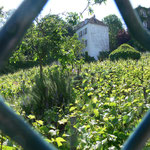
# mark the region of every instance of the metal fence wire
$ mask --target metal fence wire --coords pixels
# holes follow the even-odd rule
[[[24,1],[7,22],[3,27],[0,32],[0,68],[4,67],[6,61],[9,57],[13,48],[15,48],[32,22],[42,9],[48,0],[24,0]],[[19,116],[11,109],[4,103],[2,98],[0,98],[0,130],[4,133],[9,136],[26,150],[57,150],[53,145],[49,144],[44,140],[40,134],[36,132]],[[129,30],[135,39],[145,47],[150,52],[150,32],[143,28],[142,24],[138,16],[134,11],[129,1],[130,0],[114,0],[119,9]],[[124,145],[122,149],[125,150],[140,150],[145,144],[147,140],[150,136],[150,110],[148,112],[142,121],[134,132],[129,138]]]

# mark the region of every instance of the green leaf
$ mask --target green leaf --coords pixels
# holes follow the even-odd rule
[[[41,120],[36,120],[37,123],[41,125],[43,125],[43,121]]]
[[[90,125],[86,125],[85,128],[86,129],[90,128]]]
[[[99,115],[99,113],[98,109],[94,109],[93,111],[96,117],[100,116]]]
[[[124,116],[123,117],[123,123],[127,123],[127,121],[129,117],[126,115]]]
[[[112,102],[108,105],[112,107],[113,107],[117,105],[116,103]]]
[[[68,110],[71,112],[75,110],[77,108],[73,106]]]
[[[62,142],[66,142],[65,141],[63,138],[59,137],[57,137],[56,140],[58,147],[62,146]]]
[[[86,95],[90,96],[93,95],[93,94],[94,93],[90,92]]]
[[[16,150],[16,148],[15,147],[7,146],[3,145],[3,149],[6,150]]]
[[[35,116],[33,115],[29,115],[28,118],[31,119],[35,119]]]
[[[65,124],[67,121],[67,119],[62,118],[64,119],[58,121],[59,124]]]
[[[70,135],[64,133],[62,136],[63,137],[69,137]]]
[[[96,103],[98,101],[96,97],[95,96],[92,100],[93,103]]]

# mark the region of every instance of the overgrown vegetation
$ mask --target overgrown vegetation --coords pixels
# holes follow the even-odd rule
[[[72,70],[70,65],[67,70],[62,71],[62,67],[57,65],[49,66],[43,68],[44,77],[43,84],[38,77],[37,80],[37,73],[39,72],[39,68],[35,68],[18,72],[14,74],[5,75],[0,77],[0,85],[1,93],[9,104],[12,107],[22,116],[28,120],[28,122],[46,138],[48,142],[52,143],[60,149],[69,149],[74,147],[77,149],[120,149],[122,145],[140,121],[145,113],[150,107],[150,85],[149,81],[150,77],[150,55],[145,53],[139,61],[131,60],[131,59],[114,62],[108,60],[86,64],[81,68],[80,77],[77,76],[77,67]],[[8,146],[19,147],[7,137],[3,135],[3,147]],[[29,109],[25,109],[20,105],[24,103],[33,103],[29,105]],[[44,100],[39,98],[43,96]],[[22,101],[22,97],[26,98]],[[149,143],[147,143],[147,147],[149,147]],[[74,86],[72,89],[70,85]]]
[[[40,67],[40,76],[42,77],[43,70],[43,66],[47,64],[50,64],[55,61],[60,61],[62,65],[66,65],[71,63],[73,62],[77,62],[76,59],[80,60],[81,51],[85,45],[78,40],[78,36],[76,35],[74,30],[72,24],[75,25],[79,22],[79,18],[77,14],[75,13],[68,13],[65,19],[61,18],[60,16],[56,15],[49,14],[43,17],[39,17],[35,19],[35,22],[31,25],[20,44],[15,48],[12,54],[7,63],[7,66],[1,70],[1,73],[4,73],[16,71],[19,68],[31,67],[39,65]]]
[[[98,60],[103,61],[109,58],[110,51],[100,51],[99,53]]]
[[[24,68],[17,73],[0,76],[0,94],[6,99],[6,103],[15,110],[18,114],[26,119],[28,123],[32,125],[37,131],[41,133],[48,142],[52,143],[61,150],[68,150],[70,149],[85,150],[93,149],[102,150],[106,149],[111,150],[116,150],[120,149],[125,141],[140,121],[150,107],[150,57],[149,53],[142,55],[132,47],[126,44],[121,45],[118,49],[114,50],[119,45],[129,40],[128,33],[123,30],[121,21],[114,14],[104,18],[105,23],[110,27],[110,47],[113,52],[109,55],[109,52],[100,52],[99,61],[97,62],[85,52],[84,59],[81,52],[84,47],[83,43],[78,41],[78,37],[72,27],[80,22],[78,14],[74,13],[68,13],[68,17],[64,20],[58,16],[50,14],[42,18],[37,18],[30,28],[20,44],[15,50],[9,61],[9,65],[3,73],[8,73],[12,68],[14,73],[16,68]],[[23,149],[2,133],[0,135],[0,149]],[[93,11],[90,7],[92,1],[88,1],[87,7],[91,13]],[[99,4],[107,0],[93,0],[93,2]],[[117,61],[109,61],[108,54],[112,60],[119,60]],[[150,148],[150,144],[148,141],[146,148]],[[32,64],[40,66],[38,67],[33,67]],[[54,60],[56,64],[51,65]],[[26,70],[29,66],[33,68]],[[49,63],[51,66],[44,66]],[[1,14],[2,8],[0,9]]]
[[[59,107],[61,107],[64,109],[66,108],[64,107],[71,103],[75,100],[75,96],[73,93],[73,88],[71,84],[70,77],[66,72],[61,72],[59,69],[59,67],[57,67],[52,70],[48,70],[48,72],[44,75],[42,79],[38,76],[35,76],[35,86],[34,84],[30,91],[26,91],[28,92],[22,97],[23,101],[22,100],[21,108],[28,114],[32,114],[36,116],[38,118],[43,118],[42,114],[47,111],[47,110],[52,109]]]
[[[87,51],[85,51],[85,53],[83,55],[85,62],[90,62],[88,63],[93,62],[95,61],[95,58],[90,56],[89,56]]]

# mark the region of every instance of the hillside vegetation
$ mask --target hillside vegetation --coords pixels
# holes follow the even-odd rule
[[[125,141],[141,120],[145,113],[150,107],[150,54],[145,54],[138,60],[123,60],[113,61],[107,60],[100,62],[88,63],[83,65],[79,73],[78,70],[70,68],[66,70],[62,70],[61,66],[55,65],[43,67],[44,77],[44,81],[42,85],[38,85],[39,76],[38,78],[39,68],[37,67],[27,70],[22,70],[14,74],[4,75],[0,77],[0,90],[1,94],[9,105],[19,114],[25,118],[32,126],[44,136],[47,141],[53,144],[60,149],[65,150],[72,148],[75,148],[79,150],[97,150],[111,150],[120,149]],[[2,147],[12,149],[16,147],[20,149],[20,147],[13,142],[7,137],[0,135]],[[46,91],[45,98],[40,97],[40,93],[35,91],[40,89]],[[55,99],[55,95],[59,104],[51,105]],[[54,93],[50,92],[50,88],[53,83]],[[66,97],[67,93],[69,100],[65,101]],[[58,77],[63,77],[63,82],[62,80]],[[40,104],[40,114],[38,112]],[[54,78],[57,74],[58,78]],[[44,100],[41,104],[41,99]],[[149,147],[148,142],[146,147]],[[59,86],[62,84],[66,86]],[[65,96],[63,92],[66,92]]]

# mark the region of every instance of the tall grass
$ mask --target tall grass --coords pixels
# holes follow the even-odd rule
[[[49,109],[53,109],[55,107],[61,107],[66,108],[64,107],[68,105],[66,104],[73,102],[74,98],[74,94],[72,89],[72,85],[69,74],[67,73],[62,72],[56,69],[55,69],[48,72],[46,76],[45,74],[42,79],[38,76],[35,77],[35,85],[33,86],[31,90],[23,99],[22,105],[21,105],[23,110],[25,110],[25,112],[31,114],[31,113],[37,116],[41,116],[45,111]]]

